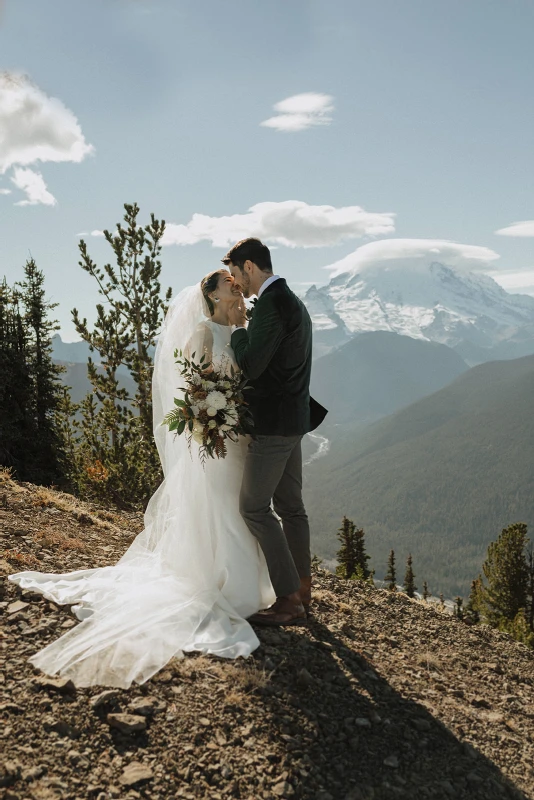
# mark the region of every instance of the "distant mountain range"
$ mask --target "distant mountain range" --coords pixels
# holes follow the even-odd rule
[[[312,383],[311,388],[313,396],[330,410],[326,421],[328,428],[337,423],[366,424],[396,411],[442,388],[468,369],[467,365],[455,351],[444,345],[384,331],[360,334],[336,350],[316,360],[312,372]]]
[[[327,286],[310,288],[304,298],[314,323],[316,352],[320,356],[363,332],[382,330],[448,345],[456,350],[471,365],[498,358],[512,358],[534,353],[534,297],[520,294],[509,294],[491,278],[481,273],[466,272],[435,262],[412,269],[403,270],[384,266],[368,267],[361,272],[349,271],[336,275]]]
[[[418,583],[427,580],[433,593],[468,595],[470,581],[479,573],[488,545],[509,522],[526,521],[534,534],[534,355],[520,359],[487,363],[463,373],[447,387],[362,430],[351,430],[350,425],[340,426],[329,453],[307,467],[305,493],[312,526],[314,549],[323,557],[332,558],[338,549],[335,534],[344,513],[365,529],[377,579],[384,576],[389,548],[396,550],[401,580],[407,555],[413,552]]]

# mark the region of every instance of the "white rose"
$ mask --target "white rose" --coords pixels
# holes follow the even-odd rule
[[[210,407],[209,408],[208,406],[207,411],[208,416],[212,417],[216,416],[217,412],[217,409]]]
[[[203,388],[209,391],[209,390],[214,388],[215,387],[215,383],[211,381],[206,380],[202,380],[202,384]]]
[[[225,408],[227,404],[227,400],[224,394],[219,391],[212,391],[207,395],[206,402],[209,408],[214,408],[218,410],[221,410]]]
[[[231,429],[231,426],[227,424],[222,424],[219,429],[221,432],[225,432]]]
[[[210,429],[214,429],[215,428],[217,424],[215,421],[216,420],[210,420],[208,424],[208,428]]]
[[[198,416],[200,409],[199,405],[192,405],[191,408],[191,410],[194,416],[197,417],[199,417]]]

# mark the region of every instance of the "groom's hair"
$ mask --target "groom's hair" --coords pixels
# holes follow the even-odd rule
[[[255,264],[261,270],[265,272],[272,272],[272,263],[269,248],[256,238],[247,238],[240,241],[231,248],[221,262],[227,266],[231,264],[238,267],[243,271],[245,261],[249,260]]]

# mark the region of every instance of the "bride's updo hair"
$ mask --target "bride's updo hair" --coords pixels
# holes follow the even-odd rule
[[[224,269],[219,269],[209,274],[202,279],[201,284],[201,290],[209,310],[211,317],[215,312],[215,307],[213,302],[209,295],[213,293],[217,288],[221,274],[226,274],[228,271]]]

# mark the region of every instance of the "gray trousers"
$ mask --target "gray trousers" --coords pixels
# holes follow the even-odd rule
[[[265,556],[272,584],[278,598],[298,591],[301,577],[309,577],[311,572],[310,535],[308,519],[302,500],[302,469],[301,436],[256,435],[249,444],[244,470],[244,475],[240,497],[240,511],[248,527],[259,543]],[[282,521],[282,526],[271,510],[271,499],[275,511]]]

